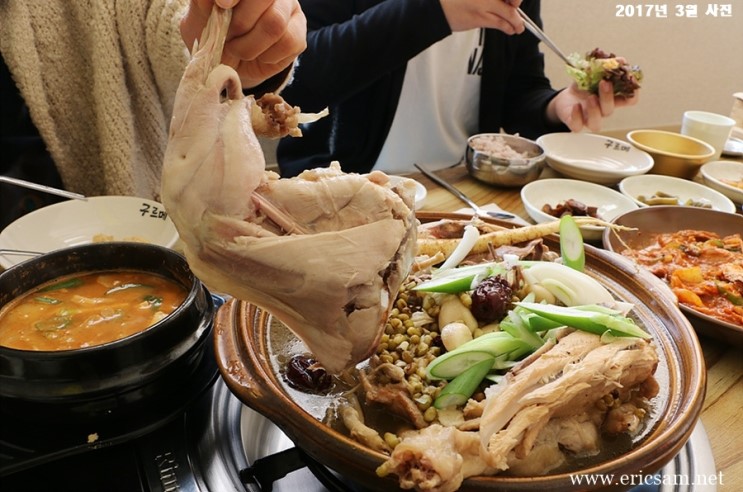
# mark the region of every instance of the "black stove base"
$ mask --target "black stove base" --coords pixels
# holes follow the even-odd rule
[[[29,469],[0,478],[0,489],[5,491],[24,492],[119,492],[148,491],[138,461],[136,445],[130,442],[89,453],[65,457],[36,468]]]

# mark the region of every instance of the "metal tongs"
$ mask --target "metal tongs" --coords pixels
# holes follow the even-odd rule
[[[537,24],[533,21],[519,8],[516,9],[518,13],[524,21],[525,27],[529,31],[546,45],[567,64],[572,67],[577,68],[557,46],[542,30]]]

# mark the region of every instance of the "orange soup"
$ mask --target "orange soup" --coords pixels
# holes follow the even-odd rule
[[[105,271],[65,277],[54,280],[24,294],[0,309],[0,345],[16,349],[45,351],[68,350],[98,345],[117,340],[144,330],[174,311],[183,301],[187,294],[186,289],[176,282],[161,276],[138,271]]]

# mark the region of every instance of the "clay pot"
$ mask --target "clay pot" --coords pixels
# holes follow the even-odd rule
[[[688,441],[701,412],[706,384],[706,372],[701,348],[692,327],[671,299],[657,294],[667,290],[657,278],[638,269],[619,255],[587,246],[586,270],[601,282],[618,298],[635,304],[638,321],[651,333],[657,346],[660,360],[656,374],[662,390],[656,398],[656,410],[650,430],[630,450],[581,469],[533,477],[486,476],[469,478],[462,484],[462,490],[478,491],[527,490],[572,490],[571,474],[609,475],[634,474],[653,474],[670,461]],[[215,349],[221,373],[230,389],[240,400],[272,421],[309,456],[345,477],[372,490],[392,490],[398,488],[397,477],[379,478],[374,471],[387,457],[357,442],[344,433],[321,422],[323,397],[304,394],[290,387],[282,378],[280,365],[303,347],[290,333],[283,334],[270,314],[247,302],[232,300],[220,309],[215,320]],[[418,218],[424,221],[445,218],[469,219],[455,214],[417,212]],[[555,238],[547,238],[545,243],[553,249],[560,247]],[[491,220],[491,222],[508,227],[514,224]]]

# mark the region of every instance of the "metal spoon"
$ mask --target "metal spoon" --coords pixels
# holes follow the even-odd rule
[[[22,187],[60,196],[67,198],[83,200],[87,200],[87,198],[83,195],[35,183],[15,178],[4,176],[0,176],[0,182],[16,185]]]
[[[416,164],[414,165],[421,173],[447,190],[469,206],[471,207],[477,216],[488,216],[499,219],[516,219],[515,215],[503,212],[491,211],[486,210],[480,207],[473,201],[463,193],[452,185],[434,173]]]
[[[36,256],[44,254],[44,253],[36,251],[23,250],[9,249],[0,249],[0,255],[7,255],[30,256]]]

